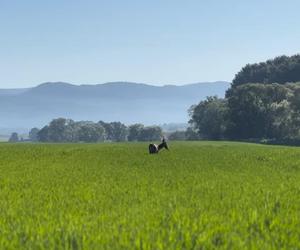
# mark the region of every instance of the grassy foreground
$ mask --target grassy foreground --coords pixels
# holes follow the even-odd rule
[[[169,152],[165,151],[157,155],[147,155],[147,144],[140,143],[126,144],[80,144],[66,145],[0,144],[0,249],[7,249],[212,249],[216,248],[231,249],[300,249],[300,148],[266,146],[237,143],[190,142],[188,143],[171,143]]]

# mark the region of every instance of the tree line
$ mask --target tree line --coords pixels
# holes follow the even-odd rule
[[[74,121],[70,119],[58,118],[59,119],[54,119],[47,125],[40,129],[36,128],[31,129],[29,133],[29,140],[37,142],[100,142],[109,141],[113,142],[136,141],[156,141],[161,139],[162,135],[162,129],[158,126],[145,126],[141,124],[135,124],[128,126],[120,122],[108,122],[101,121],[97,122],[85,121]]]
[[[231,87],[226,93],[226,98],[210,97],[196,105],[191,106],[189,113],[191,118],[189,122],[200,138],[209,139],[257,140],[279,142],[300,142],[300,55],[290,57],[284,56],[269,60],[264,63],[249,65],[245,66],[236,76]]]
[[[74,121],[70,119],[58,118],[59,119],[54,119],[47,125],[40,129],[35,127],[29,131],[28,138],[25,139],[15,132],[10,135],[9,142],[25,142],[27,141],[34,142],[88,142],[92,143],[99,142],[123,142],[127,141],[131,142],[138,141],[160,141],[163,136],[168,138],[168,140],[194,140],[198,139],[197,133],[192,128],[188,128],[185,132],[184,130],[169,132],[164,132],[160,126],[147,126],[138,123],[127,126],[120,122],[105,122],[101,121],[97,122],[85,121]]]

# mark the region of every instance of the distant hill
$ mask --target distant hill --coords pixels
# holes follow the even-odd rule
[[[202,100],[207,96],[216,95],[223,97],[231,83],[220,81],[219,82],[203,83],[198,83],[179,86],[172,85],[158,86],[137,83],[123,82],[116,82],[93,85],[73,85],[68,83],[58,82],[52,82],[44,83],[32,88],[24,89],[0,89],[0,115],[1,119],[0,128],[30,128],[35,126],[39,127],[44,125],[54,118],[61,117],[71,118],[75,120],[89,120],[96,121],[100,120],[109,121],[119,121],[129,124],[137,122],[147,124],[184,123],[188,121],[188,116],[187,111],[190,106],[197,103]]]
[[[15,95],[21,94],[22,93],[28,90],[28,88],[22,88],[18,89],[0,89],[0,96]]]

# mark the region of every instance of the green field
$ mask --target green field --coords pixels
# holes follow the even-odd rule
[[[170,151],[163,151],[158,155],[148,155],[146,143],[110,144],[0,144],[0,249],[215,249],[300,249],[300,148],[219,142],[170,143]]]

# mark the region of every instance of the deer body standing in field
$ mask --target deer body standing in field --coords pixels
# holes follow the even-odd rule
[[[169,150],[168,147],[167,143],[164,137],[162,140],[162,143],[158,145],[154,144],[149,144],[149,152],[150,154],[154,154],[159,153],[160,150],[164,148],[168,150]]]

